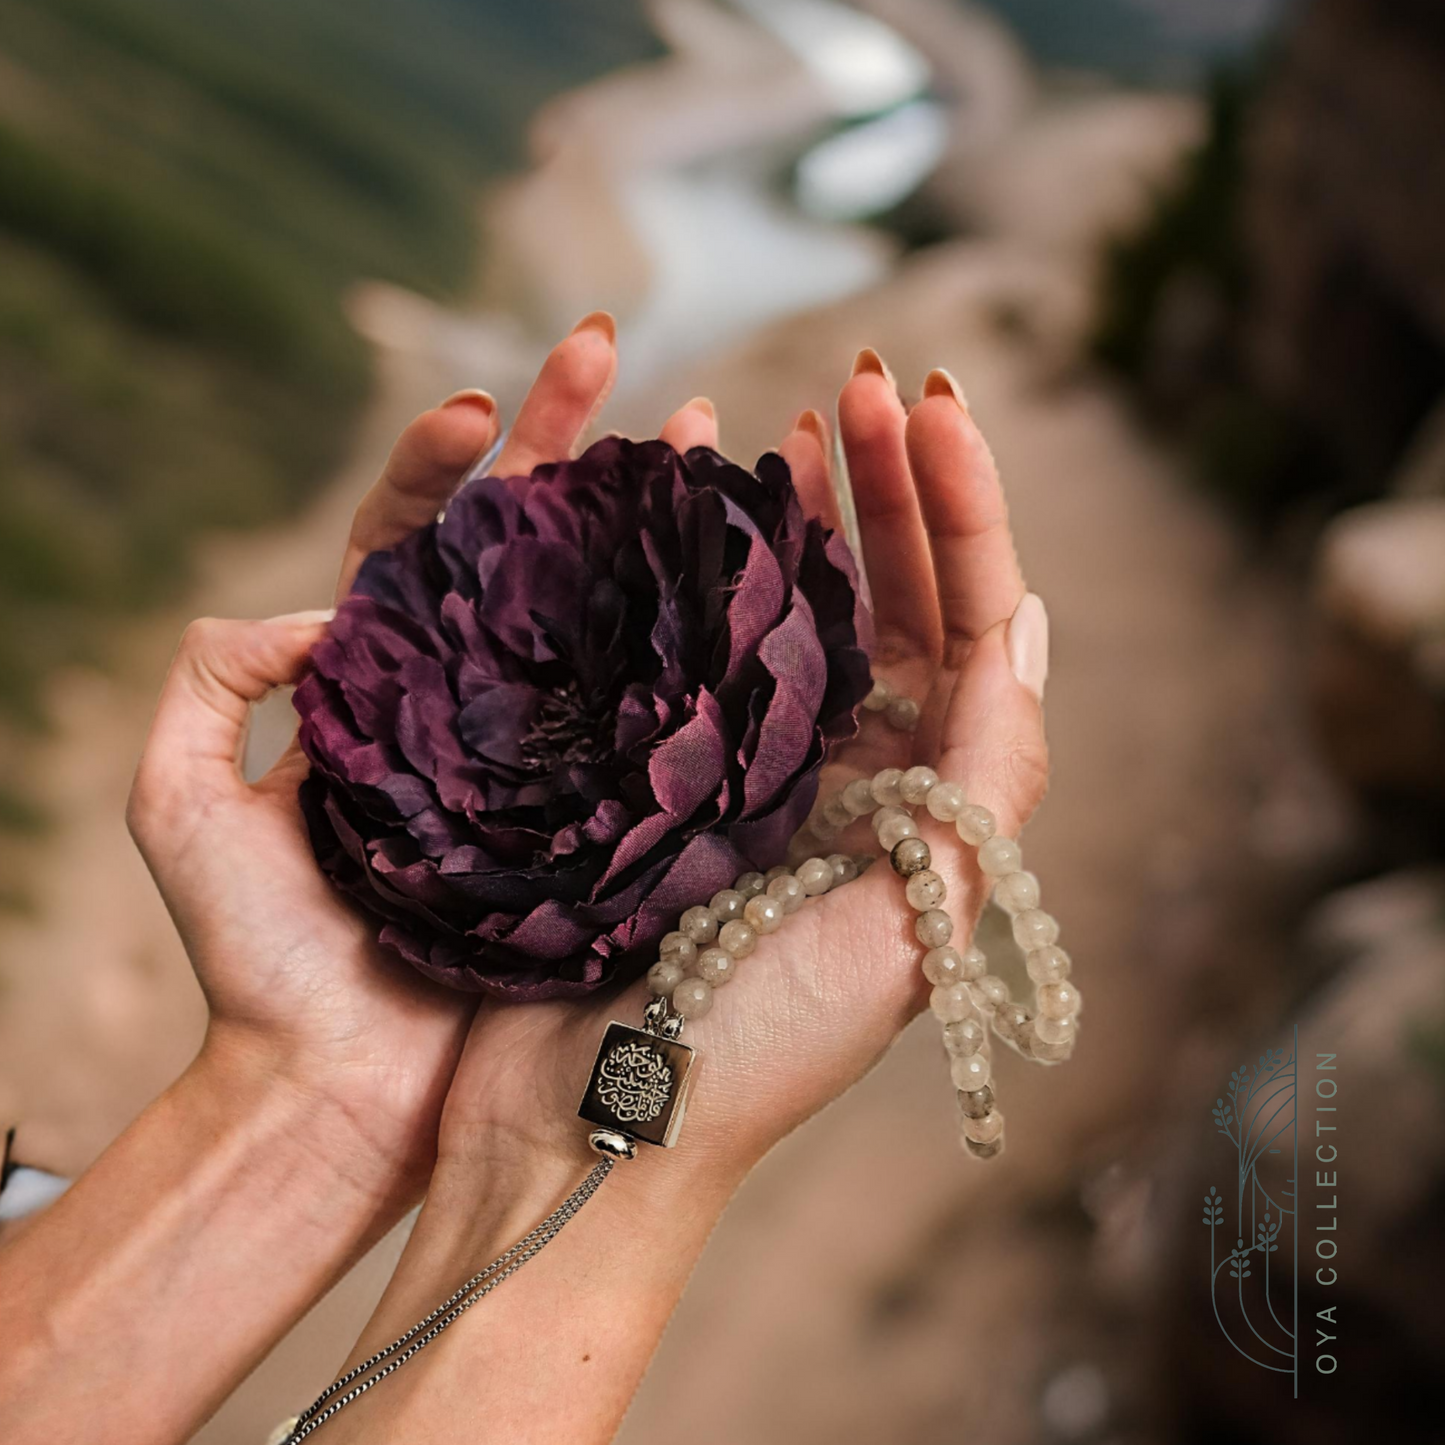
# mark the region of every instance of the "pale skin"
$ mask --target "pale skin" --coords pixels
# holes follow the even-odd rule
[[[0,1248],[0,1436],[9,1441],[184,1441],[322,1291],[425,1190],[426,1204],[394,1278],[348,1365],[386,1343],[552,1210],[593,1162],[575,1108],[604,1022],[641,1017],[643,987],[601,1001],[482,1008],[415,979],[371,944],[369,927],[333,895],[314,867],[294,797],[305,764],[294,749],[258,784],[244,784],[235,763],[249,705],[298,673],[325,621],[309,616],[262,623],[208,623],[188,632],[165,690],[131,801],[131,827],[183,936],[212,1012],[206,1042],[194,1065],[51,1210]],[[705,1058],[680,1145],[621,1166],[559,1240],[391,1379],[324,1428],[333,1440],[605,1441],[613,1435],[711,1228],[743,1177],[770,1147],[867,1071],[927,999],[899,881],[882,865],[795,915],[777,938],[765,938],[687,1038]],[[1016,832],[1040,801],[1048,774],[1040,705],[1046,647],[1040,609],[1018,608],[1025,595],[992,456],[948,377],[933,372],[910,413],[874,353],[862,352],[837,408],[869,574],[889,581],[875,587],[876,673],[924,705],[917,734],[897,734],[874,718],[831,760],[825,789],[880,768],[927,760]],[[362,557],[429,520],[498,429],[491,399],[464,393],[411,425],[355,518],[338,590],[344,593]],[[590,316],[554,350],[514,423],[496,470],[511,474],[572,454],[604,402],[617,370],[611,319]],[[781,444],[808,511],[836,520],[824,420],[806,412]],[[970,924],[984,900],[979,877],[951,829],[923,820],[956,919]],[[719,439],[712,405],[699,398],[672,415],[660,434],[681,449]],[[788,1048],[767,1047],[785,1027]]]

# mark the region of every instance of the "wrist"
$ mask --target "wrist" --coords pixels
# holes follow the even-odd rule
[[[186,1109],[208,1115],[219,1132],[229,1128],[255,1138],[258,1147],[285,1149],[299,1169],[333,1191],[339,1187],[361,1208],[372,1208],[385,1225],[399,1217],[420,1198],[435,1158],[435,1129],[409,1130],[374,1106],[366,1088],[340,1071],[320,1069],[300,1051],[263,1036],[257,1029],[212,1020],[201,1050],[173,1090],[185,1100]]]
[[[452,1148],[440,1155],[429,1187],[421,1226],[454,1239],[458,1254],[485,1263],[486,1251],[500,1252],[535,1227],[574,1189],[599,1159],[587,1143],[588,1127],[579,1119],[560,1120],[560,1128],[541,1138],[500,1129],[475,1136],[462,1154]],[[618,1163],[586,1212],[596,1224],[606,1215],[610,1247],[629,1250],[655,1243],[657,1221],[664,1220],[703,1241],[749,1170],[743,1163],[687,1144],[686,1137],[672,1150],[640,1145],[636,1159]]]

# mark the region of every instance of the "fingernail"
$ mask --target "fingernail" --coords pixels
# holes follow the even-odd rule
[[[606,310],[599,310],[588,314],[574,326],[571,335],[586,330],[594,330],[604,335],[609,342],[615,344],[616,338],[616,319]]]
[[[716,409],[712,401],[707,396],[698,396],[689,401],[684,409],[693,409],[703,413],[712,419],[716,419]]]
[[[893,375],[877,351],[870,347],[865,347],[858,352],[853,367],[853,376],[871,373],[883,377],[896,392],[897,389]]]
[[[441,409],[464,405],[472,406],[491,415],[495,415],[497,409],[495,399],[486,391],[474,388],[465,388],[454,393],[440,404]]]
[[[924,398],[947,395],[951,397],[965,414],[969,414],[969,407],[963,389],[950,372],[942,368],[936,368],[929,372],[924,384],[923,391]]]
[[[806,409],[798,416],[794,429],[810,433],[817,439],[825,454],[828,452],[829,440],[827,425],[821,414],[814,409]]]
[[[336,617],[336,608],[323,609],[308,610],[282,615],[269,619],[269,624],[288,626],[315,626],[329,623]]]
[[[1018,681],[1041,701],[1048,672],[1049,626],[1045,605],[1038,595],[1030,592],[1022,599],[1008,625],[1006,643],[1010,668]]]

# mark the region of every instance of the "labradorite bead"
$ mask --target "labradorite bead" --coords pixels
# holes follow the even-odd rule
[[[928,844],[918,836],[903,838],[893,848],[890,853],[890,863],[896,873],[907,879],[931,867],[931,851]]]

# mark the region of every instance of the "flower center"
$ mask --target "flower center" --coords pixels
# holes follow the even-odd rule
[[[555,772],[565,765],[598,763],[612,752],[612,730],[601,704],[583,700],[577,679],[573,678],[544,692],[531,728],[521,741],[520,752],[525,766],[538,771]]]

